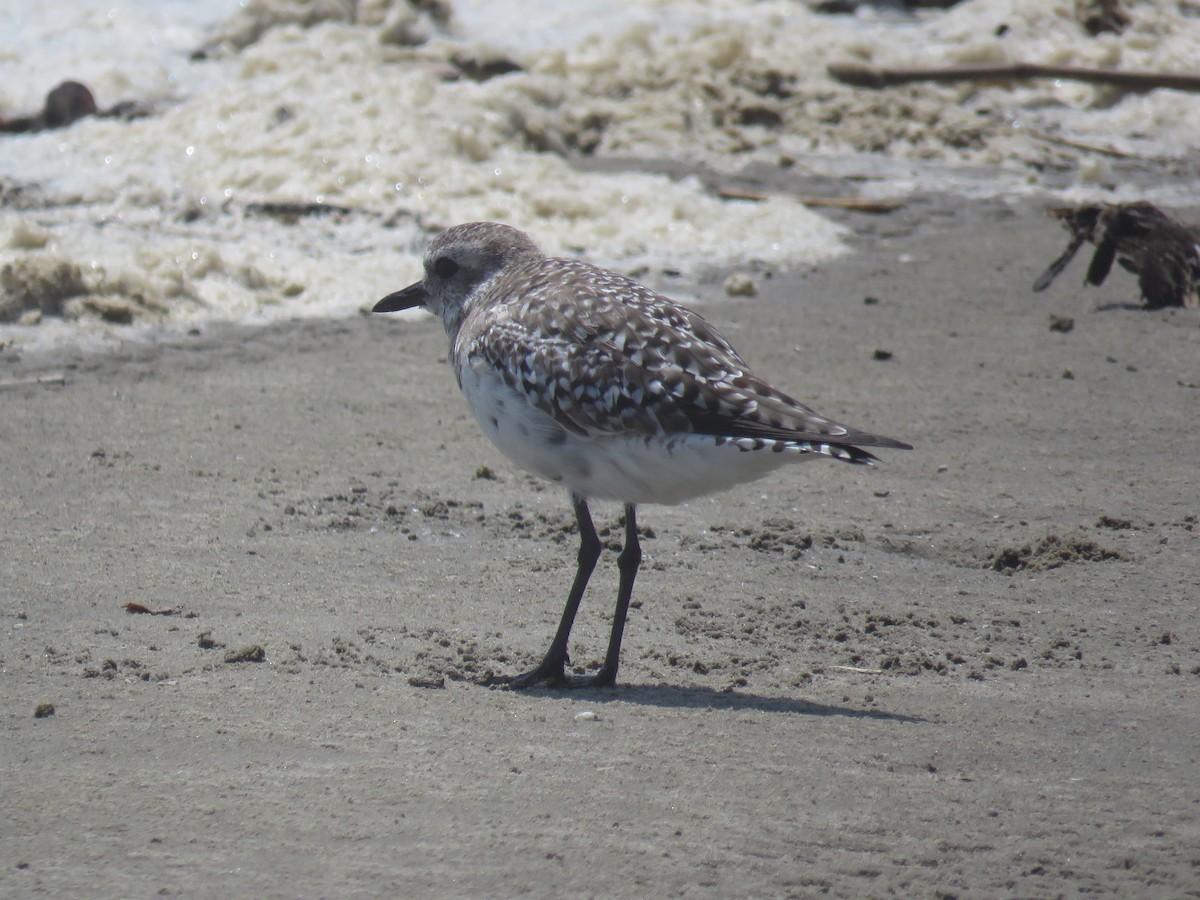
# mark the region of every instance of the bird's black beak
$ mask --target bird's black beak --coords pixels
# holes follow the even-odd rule
[[[428,295],[422,282],[418,282],[388,295],[377,302],[372,309],[372,313],[383,313],[404,310],[416,307],[425,307]]]

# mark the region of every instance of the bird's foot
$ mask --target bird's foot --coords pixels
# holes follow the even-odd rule
[[[520,690],[543,684],[553,687],[570,687],[569,680],[565,673],[565,660],[552,660],[546,659],[531,671],[514,676],[506,680],[506,686],[512,689]]]
[[[564,665],[548,665],[544,662],[534,670],[508,679],[505,685],[511,689],[521,690],[542,684],[554,689],[582,689],[602,687],[614,687],[616,682],[616,672],[603,668],[593,673],[585,675],[566,675]]]

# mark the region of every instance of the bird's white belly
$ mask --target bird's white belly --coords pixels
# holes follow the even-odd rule
[[[508,458],[531,473],[562,484],[586,497],[632,503],[674,504],[756,479],[787,463],[812,458],[813,454],[786,447],[749,450],[708,435],[684,434],[655,436],[614,434],[580,435],[566,430],[551,417],[528,402],[527,398],[490,374],[463,367],[460,384],[470,406],[484,432]]]

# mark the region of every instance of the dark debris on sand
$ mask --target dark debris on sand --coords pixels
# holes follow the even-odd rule
[[[1034,292],[1044,291],[1068,265],[1084,242],[1091,242],[1096,248],[1085,278],[1086,285],[1101,286],[1115,262],[1138,277],[1141,296],[1147,309],[1174,307],[1197,308],[1200,304],[1200,228],[1175,219],[1147,201],[1117,204],[1089,204],[1049,209],[1049,214],[1060,221],[1072,235],[1068,247],[1033,284]]]

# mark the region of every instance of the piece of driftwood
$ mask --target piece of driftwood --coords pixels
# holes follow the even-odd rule
[[[1176,220],[1147,201],[1121,204],[1094,204],[1049,209],[1049,214],[1060,221],[1072,235],[1068,247],[1033,284],[1034,292],[1044,291],[1066,267],[1085,241],[1097,247],[1084,280],[1089,285],[1101,285],[1115,261],[1138,277],[1142,297],[1147,309],[1179,306],[1194,308],[1200,306],[1200,228]]]
[[[809,207],[821,207],[842,209],[870,213],[883,213],[892,211],[903,206],[903,201],[895,200],[880,200],[857,197],[827,197],[803,196],[798,198],[801,203]],[[721,199],[742,200],[761,202],[771,199],[772,193],[731,187],[719,187],[716,192]]]
[[[1168,88],[1184,91],[1200,91],[1200,74],[1116,70],[1112,69],[1019,62],[1002,64],[972,64],[943,67],[913,68],[881,68],[852,63],[829,64],[827,71],[832,78],[852,86],[877,89],[916,82],[1009,81],[1041,78],[1064,79],[1109,85],[1131,91],[1147,91],[1159,88]]]
[[[57,85],[47,95],[42,109],[38,113],[5,119],[0,116],[0,132],[17,134],[64,128],[85,117],[118,118],[128,120],[149,115],[151,111],[147,105],[138,101],[122,101],[107,109],[98,108],[91,91],[80,82],[67,80]]]
[[[902,201],[896,200],[863,198],[859,197],[827,197],[805,196],[800,198],[801,203],[810,208],[833,208],[868,213],[884,213],[893,211],[904,205]]]
[[[1136,154],[1126,152],[1110,147],[1058,136],[1035,130],[1029,129],[1026,133],[1033,138],[1053,144],[1083,151],[1126,159],[1134,159],[1138,158]]]
[[[251,215],[273,217],[284,221],[289,224],[293,224],[301,218],[313,216],[348,216],[360,211],[353,208],[335,204],[300,201],[264,201],[247,203],[244,210]]]

